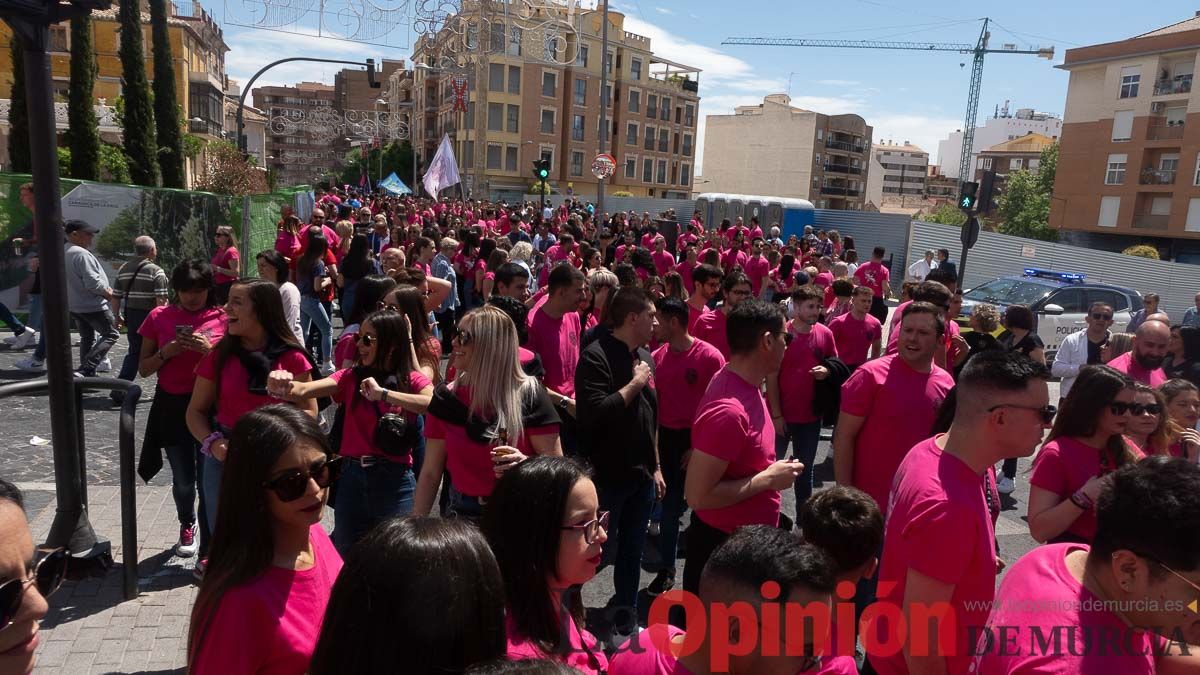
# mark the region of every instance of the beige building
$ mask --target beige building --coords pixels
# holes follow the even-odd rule
[[[872,130],[862,117],[853,114],[829,115],[790,106],[790,97],[784,94],[766,96],[762,104],[737,107],[733,115],[708,115],[704,150],[705,192],[766,195],[807,199],[819,208],[861,210],[865,203],[864,195],[869,174],[868,153],[871,146]]]
[[[868,202],[878,207],[895,204],[903,206],[911,201],[919,201],[924,198],[926,177],[928,172],[928,152],[906,141],[902,144],[888,143],[872,145],[871,160],[867,179],[866,198]]]
[[[1200,51],[1200,14],[1184,21],[1121,41],[1067,50],[1062,68],[1071,73],[1049,225],[1074,233],[1073,238],[1111,249],[1143,241],[1157,245],[1174,256],[1183,249],[1196,250],[1196,245],[1188,241],[1200,238],[1200,99],[1192,87],[1197,55]]]
[[[624,30],[624,14],[608,11],[609,55],[601,56],[602,14],[586,10],[576,19],[579,28],[552,35],[543,30],[529,30],[498,15],[490,18],[484,35],[477,35],[477,4],[464,1],[462,18],[467,24],[467,40],[475,47],[478,65],[457,73],[446,65],[454,60],[446,55],[457,34],[446,29],[434,39],[422,38],[415,47],[412,89],[415,94],[414,130],[421,166],[427,165],[444,133],[451,136],[466,191],[476,196],[515,199],[532,189],[532,161],[543,158],[551,160],[550,185],[558,193],[594,197],[597,182],[589,169],[600,148],[601,67],[608,68],[609,105],[606,117],[610,131],[605,149],[617,162],[616,174],[606,182],[606,194],[622,191],[638,196],[687,198],[691,192],[696,152],[699,70],[654,56],[649,38]],[[468,93],[466,112],[455,111],[454,81],[465,77]]]

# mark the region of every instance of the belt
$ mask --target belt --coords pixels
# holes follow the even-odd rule
[[[403,464],[392,462],[384,457],[373,455],[369,455],[357,457],[342,456],[344,460],[358,465],[364,468],[369,468],[380,465],[398,465],[407,468],[411,468],[411,464]]]

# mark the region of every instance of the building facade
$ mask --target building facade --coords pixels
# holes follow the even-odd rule
[[[981,126],[976,127],[971,158],[972,166],[976,163],[981,150],[1008,140],[1019,138],[1031,133],[1038,133],[1056,140],[1062,135],[1063,120],[1053,113],[1036,112],[1028,108],[1019,109],[1013,114],[1009,114],[1007,101],[1004,108],[1000,108]],[[959,175],[963,138],[962,130],[960,128],[938,143],[939,168],[942,175],[955,177]]]
[[[290,87],[273,86],[259,87],[252,90],[254,106],[269,118],[266,142],[267,167],[275,173],[277,185],[284,186],[314,183],[327,178],[340,166],[342,157],[334,146],[335,138],[342,138],[340,130],[315,124],[314,120],[329,116],[334,109],[335,94],[333,85],[313,82],[302,82]]]
[[[909,201],[921,200],[925,196],[926,179],[929,163],[928,153],[919,147],[906,142],[902,144],[887,143],[872,145],[871,160],[867,180],[866,197],[868,202],[880,207],[886,204],[905,204]]]
[[[708,115],[704,151],[705,182],[702,192],[753,194],[807,199],[819,208],[861,210],[865,203],[865,192],[868,179],[872,129],[862,117],[853,114],[829,115],[790,106],[790,97],[784,93],[766,96],[762,104],[738,107],[732,115]]]
[[[1055,140],[1037,133],[1031,133],[1023,137],[992,146],[981,151],[977,160],[972,180],[979,182],[986,171],[995,171],[994,194],[996,198],[1004,192],[1008,178],[1014,171],[1027,170],[1035,172],[1039,169],[1041,155],[1044,150],[1054,145]]]
[[[412,90],[415,94],[414,134],[422,166],[427,164],[444,134],[451,137],[467,194],[516,200],[533,188],[532,161],[547,158],[551,166],[549,182],[554,192],[590,198],[597,194],[597,181],[590,168],[600,149],[602,66],[608,70],[607,137],[604,150],[616,160],[616,173],[606,181],[606,193],[627,192],[635,196],[687,198],[691,192],[695,162],[699,98],[699,70],[654,56],[650,39],[624,30],[624,14],[608,11],[609,54],[601,55],[602,14],[586,10],[577,18],[578,28],[555,35],[522,29],[520,25],[494,16],[479,36],[472,2],[464,2],[462,15],[474,53],[470,68],[459,70],[445,67],[446,42],[455,39],[453,30],[419,40],[415,48]],[[466,86],[466,111],[456,110],[456,92]]]
[[[929,165],[925,184],[926,188],[925,196],[927,200],[955,202],[957,198],[959,189],[957,176],[950,176],[942,174],[939,166]]]
[[[380,87],[371,87],[365,69],[344,68],[336,74],[334,80],[334,107],[346,120],[346,133],[335,139],[335,149],[343,157],[355,146],[371,144],[377,137],[382,145],[388,144],[395,129],[388,125],[380,125],[379,120],[388,118],[379,114],[389,112],[389,103],[387,87],[397,73],[406,73],[404,60],[384,59],[377,67],[375,78]]]
[[[1152,243],[1174,254],[1200,250],[1200,185],[1200,121],[1195,111],[1200,102],[1192,90],[1193,71],[1200,46],[1200,14],[1191,19],[1122,41],[1067,50],[1062,68],[1070,73],[1066,112],[1049,225],[1068,231],[1098,235],[1091,239],[1109,248],[1141,242]]]

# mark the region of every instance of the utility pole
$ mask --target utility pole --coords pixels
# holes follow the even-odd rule
[[[609,133],[609,125],[607,111],[609,100],[608,94],[609,44],[608,32],[609,28],[608,13],[608,0],[602,0],[602,58],[601,62],[602,70],[601,76],[600,95],[599,154],[606,153],[606,143]],[[605,196],[605,178],[597,178],[597,193],[596,216],[598,225],[603,217]]]

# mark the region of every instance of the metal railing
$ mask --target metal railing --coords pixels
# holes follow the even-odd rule
[[[825,171],[829,172],[853,174],[855,175],[859,175],[863,172],[861,168],[842,164],[832,164],[828,163],[824,165]]]
[[[1147,140],[1178,140],[1183,138],[1184,134],[1184,124],[1182,120],[1181,122],[1161,124],[1151,123],[1147,129]]]
[[[142,393],[141,387],[134,383],[114,378],[87,377],[73,381],[76,400],[76,409],[79,413],[78,423],[80,476],[83,476],[81,502],[87,508],[86,461],[86,447],[82,400],[82,395],[85,390],[125,391],[125,396],[120,408],[119,429],[119,469],[122,536],[122,552],[121,556],[124,598],[128,600],[137,596],[138,552],[137,522],[135,492],[135,424],[136,408]],[[18,395],[42,394],[48,391],[50,385],[46,377],[0,385],[0,399]]]
[[[820,189],[821,194],[839,196],[844,196],[855,197],[859,195],[859,190],[840,186],[822,186]]]
[[[1155,83],[1153,92],[1153,96],[1191,93],[1193,75],[1190,74],[1167,80],[1161,80]]]
[[[1170,215],[1146,214],[1134,214],[1132,222],[1132,227],[1140,229],[1148,229],[1163,230],[1167,229],[1169,222]]]
[[[865,152],[865,146],[861,144],[856,144],[848,142],[832,140],[832,138],[827,138],[825,144],[826,147],[850,152],[861,153]]]
[[[1144,185],[1174,185],[1177,174],[1177,170],[1159,170],[1147,169],[1142,172],[1139,177],[1139,184]]]

